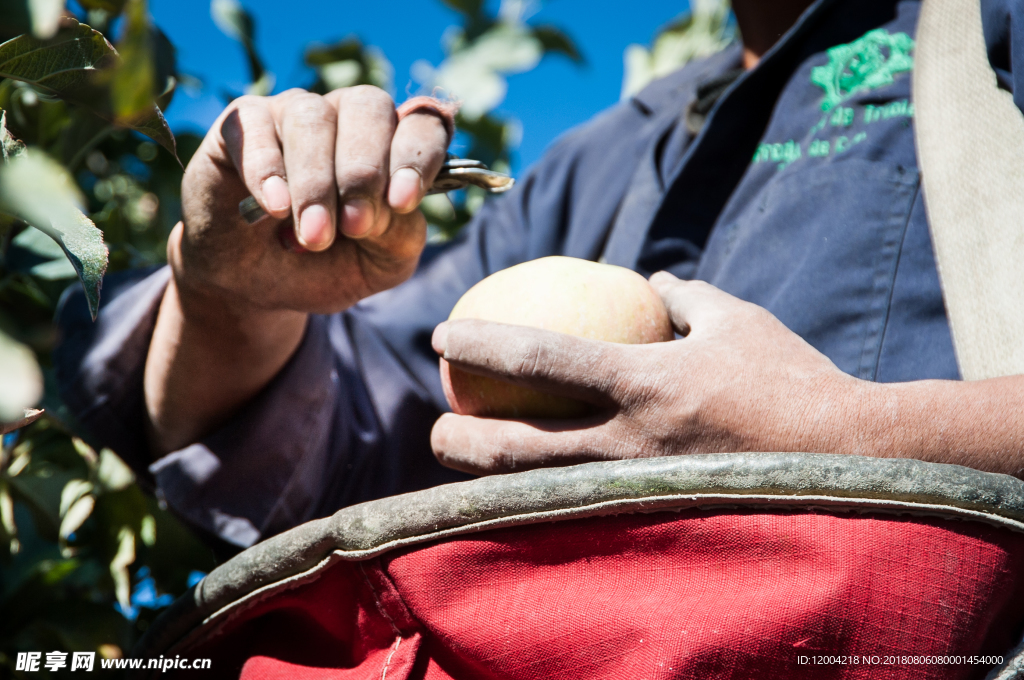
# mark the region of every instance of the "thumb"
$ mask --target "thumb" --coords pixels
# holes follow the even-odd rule
[[[181,267],[182,253],[181,253],[184,230],[184,224],[180,220],[171,231],[168,236],[166,248],[166,257],[167,261],[175,270],[180,271]]]
[[[688,336],[691,332],[705,328],[724,316],[738,312],[737,305],[744,305],[742,301],[703,281],[684,281],[667,272],[658,272],[651,276],[650,283],[665,304],[674,327],[683,337]]]

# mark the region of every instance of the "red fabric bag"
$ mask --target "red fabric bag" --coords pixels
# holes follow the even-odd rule
[[[251,679],[606,678],[983,678],[995,667],[1008,664],[1024,625],[1024,484],[1010,477],[917,462],[803,454],[735,454],[596,464],[477,480],[350,508],[266,542],[222,566],[161,621],[137,655],[175,654],[212,659],[211,675]]]

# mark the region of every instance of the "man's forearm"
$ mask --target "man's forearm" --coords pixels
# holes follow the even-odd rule
[[[284,366],[301,343],[308,317],[305,313],[248,309],[242,312],[214,296],[194,292],[182,293],[172,277],[162,300],[146,363],[144,385],[152,448],[158,455],[180,448],[198,440],[262,390]]]
[[[931,380],[888,384],[868,384],[864,391],[865,397],[855,416],[839,426],[846,430],[842,437],[845,453],[912,458],[933,462],[957,464],[985,471],[1002,473],[1021,477],[1024,473],[1024,375],[968,382]]]

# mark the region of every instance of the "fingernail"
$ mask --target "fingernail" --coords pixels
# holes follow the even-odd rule
[[[388,200],[391,206],[397,210],[412,210],[419,197],[422,181],[420,174],[413,169],[408,167],[399,169],[391,176]]]
[[[435,329],[432,336],[432,347],[438,354],[443,356],[446,349],[448,332],[449,326],[447,322],[441,322]]]
[[[315,251],[323,250],[329,244],[331,236],[331,223],[330,214],[324,206],[315,204],[304,209],[300,216],[298,235],[299,243],[308,249]]]
[[[373,225],[374,215],[372,207],[368,201],[361,199],[354,199],[345,202],[342,213],[341,226],[342,231],[346,236],[359,237],[368,233]]]
[[[288,209],[291,205],[290,194],[288,190],[287,184],[284,179],[278,176],[271,176],[262,183],[261,189],[266,207],[273,212],[280,212]]]

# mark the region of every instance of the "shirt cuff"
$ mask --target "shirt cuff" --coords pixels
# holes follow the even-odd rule
[[[214,432],[199,442],[168,454],[148,467],[156,482],[158,496],[188,521],[238,547],[248,547],[264,538],[311,519],[325,482],[332,417],[338,398],[339,377],[333,361],[325,317],[311,316],[301,345],[285,367],[260,394]]]
[[[153,461],[145,429],[146,419],[143,380],[146,359],[163,293],[171,276],[166,266],[150,274],[132,272],[107,278],[104,284],[105,301],[96,323],[92,322],[80,288],[68,290],[57,314],[62,337],[54,361],[63,400],[94,444],[111,448],[134,469],[142,486],[152,491],[187,522],[241,548],[310,519],[324,485],[332,417],[337,404],[339,380],[331,349],[325,317],[311,316],[301,345],[285,366],[260,394],[203,440]]]
[[[95,323],[91,319],[81,286],[72,286],[64,295],[58,307],[57,320],[60,338],[54,353],[54,366],[61,397],[72,417],[78,420],[71,425],[75,431],[84,431],[91,443],[112,449],[135,470],[143,487],[152,490],[154,482],[145,469],[151,461],[145,427],[146,418],[143,385],[143,378],[147,354],[161,300],[170,276],[170,268],[164,267],[157,270],[123,272],[105,277],[101,310]]]

